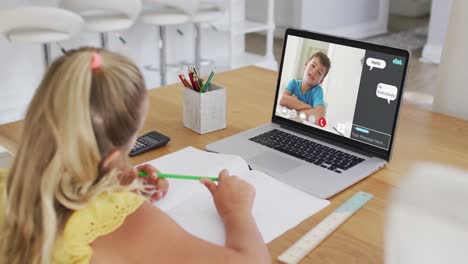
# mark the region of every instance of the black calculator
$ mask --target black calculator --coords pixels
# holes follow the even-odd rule
[[[146,152],[165,145],[170,141],[170,138],[160,133],[155,131],[151,131],[137,138],[135,146],[133,148],[129,154],[130,157],[132,157]]]

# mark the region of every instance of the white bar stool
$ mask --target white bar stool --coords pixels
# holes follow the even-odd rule
[[[92,32],[98,32],[100,35],[101,43],[101,47],[107,49],[108,47],[108,33],[113,32],[124,31],[128,29],[133,25],[141,11],[142,5],[140,0],[98,0],[100,1],[92,0],[64,0],[59,4],[64,8],[70,10],[82,16],[85,22],[85,31]],[[119,37],[124,44],[126,42],[120,37]]]
[[[159,71],[160,73],[160,84],[163,86],[167,84],[167,56],[167,46],[166,27],[187,24],[190,18],[190,6],[192,6],[194,1],[182,0],[143,0],[143,10],[140,16],[140,18],[143,23],[155,26],[159,29],[159,34],[160,38],[158,47],[160,55]]]
[[[39,43],[43,44],[44,54],[44,60],[46,68],[49,66],[51,59],[50,43],[62,41],[72,37],[81,31],[84,23],[83,19],[75,13],[60,8],[37,6],[26,6],[0,10],[0,34],[3,34],[11,43]]]
[[[225,14],[225,7],[218,1],[203,1],[199,4],[198,8],[192,15],[191,21],[194,23],[195,34],[195,38],[194,63],[197,68],[200,69],[202,65],[201,52],[201,23],[209,23],[221,19]]]

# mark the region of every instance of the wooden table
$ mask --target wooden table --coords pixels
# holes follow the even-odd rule
[[[385,209],[387,208],[390,193],[413,164],[421,160],[439,162],[468,169],[468,122],[451,117],[418,109],[409,105],[403,105],[394,147],[393,158],[388,167],[374,174],[332,198],[330,206],[268,244],[273,260],[305,233],[358,191],[368,192],[376,196],[370,202],[352,217],[310,254],[301,263],[383,263]],[[131,159],[132,164],[139,164],[191,145],[202,150],[209,143],[270,121],[273,101],[276,87],[277,72],[251,66],[215,75],[214,82],[227,88],[227,129],[207,134],[201,136],[183,126],[182,119],[182,86],[177,84],[150,91],[151,104],[148,117],[141,133],[153,130],[159,131],[171,137],[171,141],[167,146]],[[21,122],[15,122],[0,126],[0,144],[14,152],[18,141]]]

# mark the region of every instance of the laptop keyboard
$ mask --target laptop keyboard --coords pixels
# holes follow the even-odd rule
[[[340,173],[364,161],[364,159],[326,146],[285,132],[275,129],[267,132],[248,139],[260,144],[279,151],[322,167],[335,172]]]

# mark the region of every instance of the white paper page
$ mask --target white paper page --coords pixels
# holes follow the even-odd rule
[[[250,171],[239,176],[253,185],[256,189],[256,197],[254,202],[253,215],[262,235],[264,242],[268,243],[282,234],[329,205],[329,201],[317,198],[287,185],[259,171]],[[225,234],[224,227],[214,205],[211,194],[207,191],[201,193],[192,199],[186,201],[178,206],[166,211],[175,221],[191,234],[219,245],[224,245],[225,241]]]
[[[224,155],[202,151],[192,147],[188,147],[154,160],[147,162],[155,167],[164,173],[175,174],[200,176],[213,177],[218,177],[219,172],[226,167],[232,175],[239,174],[248,171],[248,166],[242,158],[231,155]],[[164,211],[172,208],[202,192],[209,191],[199,181],[193,180],[186,180],[168,179],[169,183],[169,190],[166,196],[162,199],[154,204]]]

